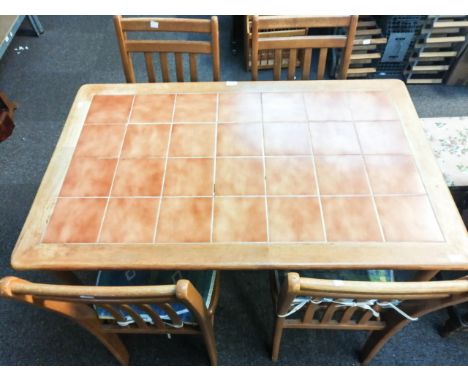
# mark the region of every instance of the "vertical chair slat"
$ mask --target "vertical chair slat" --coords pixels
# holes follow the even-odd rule
[[[213,81],[220,81],[220,64],[219,41],[219,36],[218,19],[216,15],[211,18],[211,40],[212,54],[213,76]],[[196,80],[191,79],[195,82]]]
[[[155,303],[159,308],[166,312],[166,313],[170,318],[172,322],[173,325],[178,326],[182,326],[183,324],[182,320],[180,318],[169,303]]]
[[[282,57],[282,50],[280,49],[276,49],[274,52],[274,80],[280,80],[281,78]]]
[[[319,309],[319,305],[317,304],[315,304],[309,303],[304,313],[302,321],[305,323],[307,322],[311,322],[313,319],[316,311]]]
[[[169,69],[168,62],[167,53],[159,53],[160,60],[161,66],[161,70],[163,82],[170,82]]]
[[[114,308],[112,305],[108,304],[101,304],[95,303],[96,306],[104,309],[110,313],[114,318],[117,321],[126,321],[125,317],[120,313],[118,309]]]
[[[251,58],[251,62],[252,80],[256,81],[257,80],[258,72],[258,37],[259,39],[258,32],[259,32],[258,27],[258,16],[253,16],[252,25],[252,37],[251,42],[252,46],[251,53],[252,51]]]
[[[368,310],[365,310],[362,315],[358,322],[358,324],[364,324],[368,322],[373,316],[373,315],[372,311]]]
[[[317,80],[321,80],[324,78],[326,63],[327,58],[328,48],[321,48],[320,50],[318,67],[317,72]]]
[[[353,315],[356,310],[357,310],[357,307],[348,307],[344,312],[342,317],[340,321],[340,323],[345,324],[350,323]]]
[[[198,81],[197,60],[197,55],[194,53],[190,53],[189,55],[190,73],[190,77],[191,81],[197,82]]]
[[[175,53],[176,73],[177,81],[180,82],[184,82],[183,62],[183,58],[182,53]]]
[[[326,309],[322,318],[320,322],[323,323],[328,323],[332,320],[333,316],[338,308],[338,305],[333,303],[330,303],[328,307]]]
[[[148,76],[148,80],[153,83],[156,82],[156,77],[154,69],[153,62],[152,53],[148,52],[145,52],[144,55],[145,59],[145,63]]]
[[[288,80],[293,80],[295,76],[296,67],[297,53],[297,49],[290,49],[289,52],[288,74]]]
[[[150,305],[146,304],[138,304],[138,307],[142,310],[147,314],[149,315],[153,322],[153,325],[157,327],[159,329],[164,329],[165,327],[164,323],[156,312],[152,309]]]
[[[307,80],[310,78],[310,74],[312,58],[312,48],[307,48],[309,49],[304,49],[303,61],[302,66],[302,78],[303,80]]]
[[[147,326],[146,322],[145,322],[137,312],[135,312],[131,306],[127,304],[123,304],[119,307],[131,316],[135,323],[139,328],[145,329]]]

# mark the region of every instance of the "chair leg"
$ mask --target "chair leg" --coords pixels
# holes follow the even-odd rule
[[[389,325],[386,328],[382,330],[372,332],[368,338],[361,351],[360,356],[360,361],[362,365],[368,365],[372,360],[375,356],[386,343],[392,337],[404,327],[411,322],[405,319],[399,319],[387,324]]]
[[[114,356],[118,360],[121,365],[125,366],[129,366],[129,354],[125,346],[117,334],[113,333],[106,333],[101,331],[100,328],[95,325],[84,322],[78,322],[81,326],[87,330],[97,338]]]
[[[284,327],[284,323],[285,319],[283,318],[276,318],[274,333],[273,337],[272,358],[273,361],[277,361],[278,359],[281,341]]]
[[[204,331],[203,330],[202,334],[208,354],[210,360],[210,364],[213,366],[217,366],[217,353],[215,339],[213,330],[208,329]]]

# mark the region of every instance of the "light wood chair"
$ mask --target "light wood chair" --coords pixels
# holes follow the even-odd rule
[[[360,360],[362,364],[367,365],[390,338],[414,319],[437,310],[468,301],[468,277],[452,281],[408,282],[377,282],[330,280],[300,277],[298,273],[291,272],[287,274],[280,291],[274,295],[277,302],[276,307],[277,314],[273,339],[272,360],[277,360],[284,329],[314,329],[359,330],[372,331],[362,350]],[[389,303],[395,304],[396,309],[392,308]],[[272,283],[273,290],[276,284]],[[400,309],[402,313],[395,310]]]
[[[283,60],[283,50],[289,50],[288,71],[287,80],[294,80],[297,59],[299,54],[302,68],[302,80],[308,80],[310,76],[313,49],[320,49],[317,73],[317,79],[321,80],[324,76],[328,52],[328,48],[343,48],[338,78],[345,79],[347,74],[357,26],[358,16],[312,16],[308,17],[284,16],[254,16],[252,24],[252,79],[257,81],[258,73],[258,59],[260,51],[269,50],[274,50],[274,65],[273,70],[274,80],[280,80]],[[288,28],[347,28],[347,35],[312,35],[281,37],[273,36],[264,37],[258,32],[267,29],[286,29]]]
[[[199,335],[203,337],[212,366],[217,364],[217,356],[213,326],[214,314],[219,296],[219,277],[216,278],[209,307],[206,307],[201,296],[189,280],[180,280],[174,285],[112,287],[55,285],[32,283],[16,277],[6,277],[0,280],[0,296],[24,302],[58,313],[71,319],[95,336],[117,359],[123,365],[129,365],[129,353],[117,334],[176,334]],[[184,323],[174,309],[173,304],[183,304],[190,312],[196,323]],[[104,309],[112,318],[105,320],[98,318],[97,309]],[[142,318],[141,312],[145,312],[149,320]],[[155,306],[166,316],[152,308]]]
[[[198,81],[197,54],[212,54],[213,81],[220,81],[220,63],[218,18],[214,16],[209,19],[157,18],[124,18],[120,16],[114,16],[114,22],[125,76],[128,83],[136,83],[133,64],[131,55],[135,53],[143,53],[149,82],[156,82],[156,74],[154,69],[153,54],[158,53],[159,57],[163,82],[170,82],[168,54],[173,53],[175,57],[175,61],[177,82],[184,82],[183,54],[189,54],[190,76],[190,81]],[[204,33],[211,34],[211,41],[161,40],[144,40],[128,39],[127,32],[171,32],[194,33]]]

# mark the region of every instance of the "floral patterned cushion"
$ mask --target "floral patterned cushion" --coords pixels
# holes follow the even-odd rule
[[[431,144],[434,153],[448,186],[468,186],[468,117],[448,117],[446,118],[422,118],[423,128],[427,135]]]

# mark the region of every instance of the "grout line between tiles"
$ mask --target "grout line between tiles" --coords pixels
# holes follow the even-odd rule
[[[313,168],[316,186],[316,192],[318,200],[322,226],[323,233],[325,242],[328,242],[324,216],[322,201],[322,198],[320,192],[318,177],[313,146],[312,138],[310,128],[310,124],[308,124],[307,129],[308,133],[309,145],[313,164]],[[306,106],[304,97],[305,96],[303,92],[303,100],[305,109],[306,117],[309,118],[308,111]]]
[[[157,230],[159,225],[160,215],[162,206],[166,175],[168,165],[170,145],[171,145],[172,135],[176,106],[177,98],[177,94],[175,94],[172,115],[172,121],[170,127],[168,140],[167,144],[165,161],[164,168],[163,176],[161,184],[160,199],[158,207],[156,214],[156,221],[155,223],[152,242],[155,243],[156,241]]]
[[[224,195],[214,195],[216,198],[261,198],[265,197],[270,198],[316,198],[320,195],[314,194],[241,194],[237,195],[229,194]],[[320,197],[325,198],[360,198],[376,196],[377,197],[402,197],[423,196],[427,195],[423,193],[407,193],[405,194],[321,194]],[[162,198],[166,199],[189,198],[213,198],[213,195],[167,195],[163,197],[159,195],[143,196],[119,195],[117,196],[111,196],[110,199],[149,199]],[[107,199],[107,196],[60,196],[55,199]]]
[[[106,217],[111,195],[119,165],[120,159],[123,149],[130,119],[133,109],[136,96],[133,95],[131,107],[128,115],[127,122],[125,125],[125,129],[120,147],[119,154],[117,158],[113,176],[111,184],[107,198],[106,205],[105,205],[101,222],[97,237],[96,242],[99,242],[101,236],[104,223]]]
[[[217,155],[217,136],[218,130],[219,108],[219,93],[217,93],[216,112],[215,137],[214,135],[214,148],[213,171],[213,178],[212,201],[211,221],[210,230],[210,242],[213,242],[214,228],[214,215],[215,203],[216,181],[216,177]]]
[[[269,220],[268,205],[267,191],[266,168],[265,145],[265,135],[264,120],[263,115],[264,117],[263,102],[263,95],[264,94],[260,93],[261,114],[262,136],[262,145],[263,167],[264,188],[265,198],[264,196],[265,205],[266,228],[267,242],[271,241],[270,240],[269,226],[270,224]]]
[[[377,207],[373,190],[367,168],[367,166],[360,139],[355,126],[355,124],[353,121],[353,128],[355,133],[357,137],[358,144],[360,148],[361,154],[361,158],[363,162],[364,166],[364,170],[367,183],[368,186],[371,193],[371,199],[374,212],[375,215],[377,220],[379,229],[383,242],[387,242],[385,235]]]

